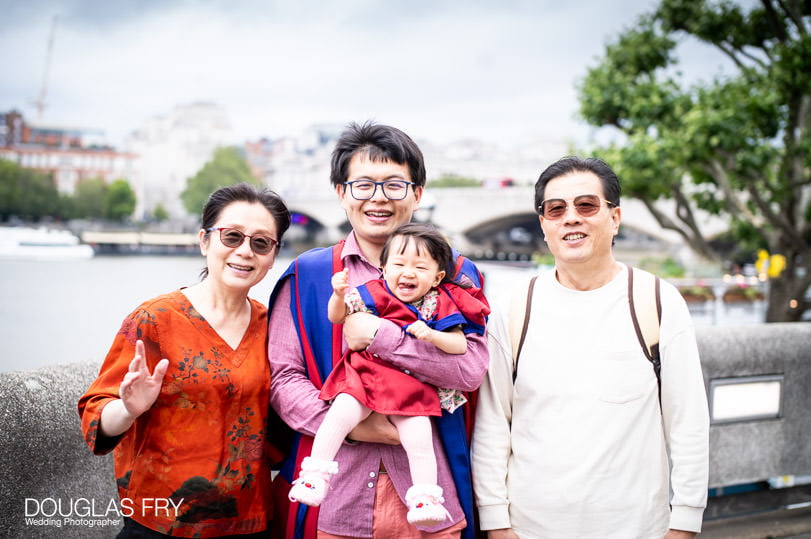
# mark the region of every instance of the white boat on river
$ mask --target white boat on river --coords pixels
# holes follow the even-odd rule
[[[6,259],[45,260],[88,259],[94,256],[93,248],[80,242],[79,238],[67,230],[25,227],[0,227],[0,258]]]

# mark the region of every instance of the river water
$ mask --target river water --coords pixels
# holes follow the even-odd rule
[[[98,256],[88,260],[55,261],[0,260],[0,371],[14,371],[86,360],[102,361],[123,319],[143,301],[165,292],[195,283],[204,264],[203,257],[139,256]],[[487,292],[504,286],[516,275],[531,270],[490,264],[481,264],[488,277]],[[290,262],[291,258],[280,258],[264,280],[253,288],[250,295],[260,301],[266,302],[275,282]]]
[[[102,361],[124,317],[145,300],[165,292],[195,283],[204,263],[203,257],[98,256],[88,260],[72,261],[40,261],[0,260],[0,371],[15,371],[87,360]],[[486,279],[485,291],[492,304],[498,304],[508,296],[512,286],[520,276],[530,274],[534,269],[483,262],[478,264]],[[696,325],[735,323],[757,323],[759,314],[755,309],[728,311],[722,307],[709,305],[693,312]],[[251,296],[265,303],[275,282],[290,262],[291,258],[280,258],[263,282],[252,289]]]

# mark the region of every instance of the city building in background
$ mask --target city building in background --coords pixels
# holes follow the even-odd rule
[[[445,175],[455,175],[479,180],[484,188],[496,188],[534,184],[540,172],[551,163],[568,153],[566,141],[557,140],[529,140],[521,145],[507,148],[491,143],[471,139],[442,144],[431,142],[430,135],[417,141],[425,156],[428,183]],[[245,142],[243,146],[248,164],[255,176],[283,196],[294,196],[300,193],[310,193],[329,186],[330,157],[336,141],[345,126],[338,124],[320,124],[311,126],[298,134],[274,139],[266,138]]]
[[[212,157],[216,148],[235,145],[234,134],[224,106],[212,103],[199,102],[186,105],[178,105],[167,114],[152,116],[126,138],[124,145],[127,150],[139,156],[132,186],[137,198],[135,216],[137,220],[148,220],[158,206],[162,206],[172,220],[184,220],[190,218],[181,201],[180,194],[186,188],[187,180],[198,172]]]
[[[263,138],[255,142],[247,142],[243,145],[248,164],[255,176],[269,187],[284,197],[295,196],[300,193],[310,193],[322,191],[329,186],[330,161],[333,148],[344,126],[336,124],[321,124],[310,126],[298,134],[274,139]]]
[[[550,164],[571,152],[566,141],[561,139],[550,140],[538,139],[530,139],[519,145],[502,146],[494,143],[470,139],[439,145],[423,139],[418,141],[425,157],[428,182],[446,175],[455,175],[480,180],[484,188],[499,188],[517,185],[534,185],[540,173]]]
[[[0,157],[13,162],[22,167],[36,170],[51,178],[60,193],[70,194],[74,192],[78,183],[83,180],[100,178],[109,183],[120,178],[132,182],[137,155],[133,153],[117,151],[106,144],[104,132],[100,130],[73,126],[58,126],[29,122],[19,111],[0,112]]]

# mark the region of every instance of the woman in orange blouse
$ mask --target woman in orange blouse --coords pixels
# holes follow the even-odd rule
[[[270,462],[273,451],[267,430],[270,373],[266,355],[267,307],[247,296],[252,286],[260,282],[273,265],[283,235],[290,223],[290,215],[282,199],[272,192],[241,184],[220,189],[211,195],[203,211],[199,241],[206,263],[200,283],[145,301],[123,321],[97,377],[78,404],[85,440],[96,455],[114,450],[115,473],[125,525],[117,537],[266,537],[272,513],[270,490]]]

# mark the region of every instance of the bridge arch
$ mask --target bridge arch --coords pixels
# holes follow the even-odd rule
[[[537,214],[530,212],[522,212],[508,214],[488,219],[469,227],[456,236],[465,245],[457,248],[464,249],[473,258],[505,260],[530,261],[535,254],[549,252],[543,240]]]

